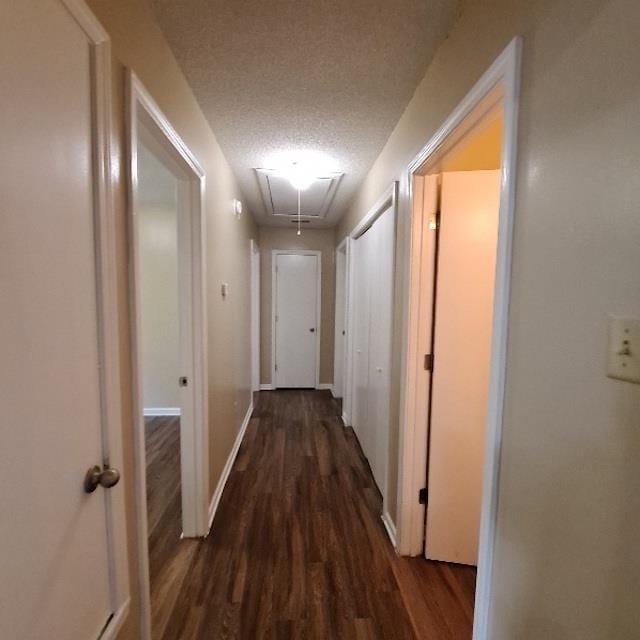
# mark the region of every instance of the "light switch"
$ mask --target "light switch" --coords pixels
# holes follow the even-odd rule
[[[608,377],[635,383],[640,383],[640,318],[618,317],[609,316],[608,337]]]

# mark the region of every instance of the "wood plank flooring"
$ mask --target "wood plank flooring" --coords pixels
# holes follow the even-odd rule
[[[328,392],[292,390],[260,393],[245,437],[231,473],[209,537],[203,541],[182,540],[172,545],[160,542],[160,516],[155,518],[158,542],[151,547],[152,576],[154,640],[211,640],[221,638],[291,640],[390,639],[469,640],[471,632],[475,571],[470,568],[396,557],[380,519],[381,499],[352,430],[341,427],[337,405]],[[158,472],[149,474],[149,482],[169,482],[170,488],[150,487],[150,496],[173,496],[175,481]],[[156,459],[173,459],[178,451],[158,455]],[[175,441],[164,438],[166,447],[176,447]],[[175,512],[175,501],[168,511]]]

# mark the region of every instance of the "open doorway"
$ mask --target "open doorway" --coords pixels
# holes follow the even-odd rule
[[[508,314],[520,44],[517,39],[512,42],[408,167],[410,219],[407,241],[409,274],[401,426],[398,548],[401,553],[440,563],[471,587],[468,626],[455,637],[486,639],[491,597],[491,576],[497,505],[497,493]],[[477,566],[477,585],[473,585]]]
[[[458,143],[414,176],[414,194],[422,194],[423,220],[429,231],[426,250],[432,263],[433,283],[425,282],[433,301],[426,319],[430,325],[431,343],[427,365],[430,369],[427,445],[425,558],[477,567],[484,458],[485,427],[488,396],[500,185],[500,154],[502,134],[502,109],[497,106],[484,115]]]
[[[131,314],[131,330],[133,345],[132,381],[137,422],[135,433],[136,507],[143,640],[162,636],[167,614],[178,594],[175,586],[177,573],[183,570],[193,547],[185,539],[207,535],[208,516],[207,505],[208,465],[204,319],[202,190],[204,174],[198,163],[136,78],[131,73],[129,81],[130,204],[129,227]]]

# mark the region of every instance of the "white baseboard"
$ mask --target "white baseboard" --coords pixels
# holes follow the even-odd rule
[[[316,390],[328,390],[332,391],[333,389],[333,384],[331,383],[321,383],[316,386]]]
[[[181,409],[178,407],[149,407],[143,409],[143,415],[148,417],[159,416],[181,416]]]
[[[212,498],[209,508],[209,515],[207,536],[212,526],[213,522],[222,494],[243,439],[245,433],[251,418],[253,411],[253,401],[249,406],[231,451],[229,455],[215,491]]]
[[[398,547],[397,546],[396,537],[396,527],[391,518],[388,512],[384,511],[381,517],[389,538],[394,548]]]
[[[347,414],[343,412],[341,417],[344,425],[346,427],[351,426],[350,424],[350,420]]]
[[[123,604],[118,609],[110,620],[107,626],[100,637],[101,640],[114,640],[117,638],[118,634],[129,614],[130,606],[130,598],[127,598]]]
[[[269,391],[274,389],[273,385],[271,384],[260,384],[260,391]]]

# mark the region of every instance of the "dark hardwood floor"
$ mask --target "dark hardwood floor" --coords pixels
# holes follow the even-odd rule
[[[172,471],[149,469],[150,519],[154,512],[151,551],[154,640],[211,640],[220,638],[292,640],[391,639],[466,640],[471,638],[475,569],[397,557],[388,539],[380,518],[381,500],[352,430],[343,428],[338,416],[338,406],[328,392],[292,390],[260,393],[243,442],[229,478],[209,537],[205,541],[177,540],[162,531],[163,520],[174,533],[179,502],[179,441],[166,435],[155,439],[174,451],[161,452],[157,445],[155,459],[171,466]],[[154,500],[168,498],[166,509]]]

